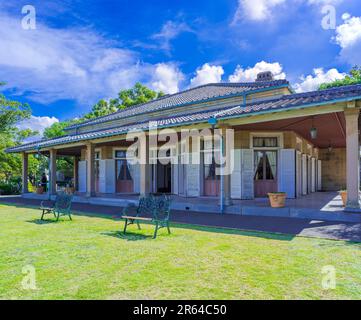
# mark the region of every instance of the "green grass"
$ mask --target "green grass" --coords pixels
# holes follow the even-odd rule
[[[37,209],[0,205],[0,298],[5,299],[327,299],[359,299],[361,295],[361,244],[336,241],[208,228],[178,225],[172,227],[172,235],[168,236],[165,229],[160,230],[157,240],[152,240],[153,227],[145,224],[140,232],[133,226],[129,227],[130,234],[124,237],[120,232],[124,223],[103,217],[76,215],[72,223],[65,218],[57,223],[42,223],[38,221],[40,213]],[[336,268],[336,290],[322,290],[322,266],[331,265]],[[22,268],[27,265],[35,266],[37,290],[24,290],[21,284],[23,277]]]

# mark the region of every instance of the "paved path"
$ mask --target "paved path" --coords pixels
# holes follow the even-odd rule
[[[209,213],[201,213],[185,211],[177,211],[173,210],[171,217],[172,222],[183,223],[201,226],[228,228],[251,231],[255,231],[277,233],[295,236],[301,236],[361,242],[361,223],[346,223],[325,221],[289,218],[273,217],[245,216],[228,214],[224,215]],[[120,216],[121,208],[77,203],[73,203],[73,210],[85,215],[97,214],[108,215],[109,217]],[[16,205],[24,205],[39,206],[40,202],[39,200],[21,198],[20,196],[0,196],[0,203],[10,203]]]

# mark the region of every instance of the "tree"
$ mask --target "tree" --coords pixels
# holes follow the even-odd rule
[[[7,99],[3,94],[0,94],[0,134],[5,133],[14,128],[15,124],[24,119],[29,118],[31,114],[31,110],[28,104],[24,104],[20,102]],[[4,85],[4,82],[0,82],[0,87]]]
[[[45,129],[43,136],[47,139],[50,139],[65,135],[66,133],[64,129],[69,126],[83,121],[92,119],[110,114],[133,105],[144,103],[158,98],[164,96],[164,93],[154,91],[143,85],[139,83],[136,83],[133,88],[119,91],[118,98],[113,99],[109,99],[109,101],[102,99],[92,107],[91,111],[80,118],[76,120],[71,120],[59,122],[55,123],[49,127]]]
[[[135,105],[145,103],[158,98],[164,96],[164,92],[157,92],[152,90],[138,82],[134,86],[133,88],[125,90],[121,90],[118,95],[118,99],[112,99],[111,104],[115,105],[119,109],[123,109]]]
[[[67,127],[72,125],[79,121],[80,120],[68,120],[64,121],[58,122],[53,123],[50,127],[48,127],[44,130],[43,137],[46,139],[51,139],[65,135],[66,133],[64,129]]]
[[[361,67],[356,66],[354,67],[353,67],[349,73],[344,79],[336,80],[330,83],[325,83],[320,85],[319,90],[329,89],[329,88],[345,86],[350,85],[361,84]]]

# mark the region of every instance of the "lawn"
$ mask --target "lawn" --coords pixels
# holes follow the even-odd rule
[[[133,226],[129,227],[130,234],[124,237],[120,232],[124,223],[107,218],[91,215],[75,215],[72,222],[64,218],[57,223],[39,221],[40,210],[0,205],[0,299],[327,299],[359,299],[361,295],[361,244],[288,236],[179,225],[173,225],[171,237],[162,228],[156,240],[151,239],[153,227],[146,224],[140,232]],[[322,289],[322,267],[330,265],[336,267],[336,289]],[[24,276],[22,269],[28,265],[35,266],[36,290],[23,289],[21,284]]]

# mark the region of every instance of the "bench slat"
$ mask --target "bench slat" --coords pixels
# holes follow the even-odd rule
[[[121,218],[126,219],[139,220],[150,221],[153,219],[151,218],[140,217],[130,216],[122,216]]]

